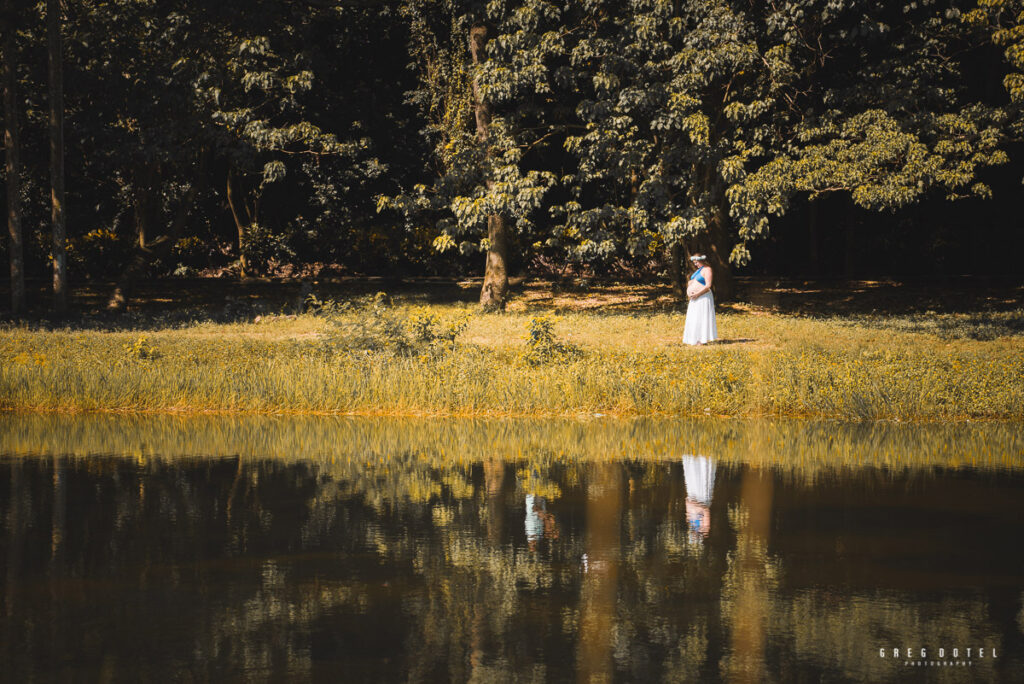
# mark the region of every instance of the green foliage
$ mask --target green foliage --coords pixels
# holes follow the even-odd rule
[[[67,245],[67,255],[70,268],[88,278],[97,280],[109,278],[111,273],[115,273],[129,258],[131,251],[131,245],[127,237],[107,228],[96,228],[80,236],[71,237]]]
[[[521,357],[522,361],[531,366],[537,366],[549,363],[566,361],[581,355],[581,350],[573,345],[557,339],[554,328],[559,318],[551,313],[530,318],[527,328],[526,348]]]
[[[439,314],[426,307],[419,307],[410,313],[405,322],[405,326],[412,339],[419,343],[434,347],[443,346],[454,347],[457,338],[468,326],[470,314],[465,311],[461,312],[446,320]]]
[[[394,3],[160,2],[116,1],[69,6],[64,22],[67,117],[74,130],[67,152],[71,273],[114,279],[132,259],[131,246],[190,245],[160,259],[153,270],[189,273],[244,257],[253,272],[269,272],[290,262],[315,269],[332,262],[354,272],[406,269],[452,273],[489,248],[488,219],[499,215],[512,226],[513,268],[537,258],[554,267],[650,266],[670,247],[684,244],[740,265],[793,207],[826,194],[842,194],[870,211],[895,211],[929,198],[989,198],[1000,187],[991,169],[1009,162],[1010,142],[1024,137],[1019,107],[1024,99],[1024,4],[1017,0],[886,3],[875,0],[680,0],[500,0],[400,0]],[[45,225],[49,211],[43,106],[47,70],[36,56],[45,43],[39,5],[17,6],[18,90],[25,98],[25,225]],[[39,232],[26,238],[27,258],[39,273],[48,263]],[[486,28],[485,47],[475,63],[469,47],[471,30]],[[224,202],[230,176],[240,229]]]
[[[308,310],[326,319],[330,326],[319,342],[320,349],[329,355],[348,354],[355,352],[384,352],[408,356],[422,354],[438,355],[454,350],[459,336],[468,327],[470,316],[468,311],[461,311],[445,316],[424,307],[415,308],[410,311],[396,311],[385,292],[380,292],[361,301],[338,303],[332,300],[322,301],[311,295],[307,300]]]
[[[432,220],[436,232],[433,246],[441,252],[456,248],[461,255],[488,250],[487,217],[499,215],[511,220],[526,244],[533,241],[535,219],[549,190],[557,183],[557,175],[531,157],[550,144],[550,126],[560,127],[552,62],[565,56],[558,33],[563,27],[560,7],[542,0],[526,0],[515,3],[488,3],[482,12],[476,12],[471,3],[406,0],[401,9],[411,29],[410,51],[419,74],[419,87],[409,93],[409,101],[417,106],[427,124],[423,132],[434,151],[433,184],[418,184],[400,195],[380,197],[377,210],[396,209],[417,221]],[[469,47],[471,28],[486,26],[486,47],[479,64],[472,63]],[[483,119],[490,121],[481,131],[477,128]]]
[[[251,223],[246,232],[246,238],[242,249],[242,253],[250,263],[258,264],[279,263],[289,263],[298,255],[292,246],[293,242],[288,231],[274,230],[264,223]]]
[[[749,243],[767,235],[771,217],[784,214],[799,193],[848,192],[859,206],[874,210],[899,208],[940,187],[951,198],[991,195],[989,187],[977,180],[982,169],[1007,162],[1003,132],[1007,114],[996,106],[972,99],[960,78],[972,61],[937,57],[973,39],[963,31],[958,13],[927,2],[899,9],[872,2],[785,2],[755,5],[725,0],[676,3],[637,0],[627,3],[581,3],[598,32],[581,38],[570,53],[586,85],[577,112],[587,129],[566,139],[566,148],[580,159],[573,181],[573,200],[552,210],[562,219],[548,243],[564,245],[571,259],[600,262],[620,253],[645,257],[663,245],[685,243],[702,250],[711,244],[738,266],[750,261]]]
[[[159,358],[159,354],[146,336],[143,335],[138,337],[135,341],[123,345],[124,350],[128,358],[134,360],[153,360]]]

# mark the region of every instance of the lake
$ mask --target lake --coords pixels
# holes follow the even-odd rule
[[[0,679],[111,681],[750,681],[899,681],[922,676],[941,681],[1024,681],[1024,441],[1020,424],[913,425],[762,420],[471,420],[278,417],[61,416],[0,414]]]

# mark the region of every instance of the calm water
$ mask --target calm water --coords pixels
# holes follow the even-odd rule
[[[1024,681],[1024,446],[1018,425],[916,427],[754,422],[478,422],[275,419],[60,418],[0,416],[0,679],[8,681],[467,681],[901,681],[922,676],[939,681]]]

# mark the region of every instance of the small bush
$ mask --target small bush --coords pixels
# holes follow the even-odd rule
[[[528,333],[526,343],[526,348],[522,355],[522,360],[529,365],[536,366],[557,361],[562,361],[577,357],[581,355],[579,348],[557,339],[554,332],[554,327],[559,318],[551,313],[531,318],[527,325]]]
[[[158,358],[159,354],[149,341],[146,336],[139,336],[134,342],[124,345],[124,350],[129,358],[135,360],[152,360]]]
[[[174,272],[192,273],[209,265],[209,247],[205,241],[195,236],[187,236],[177,241],[172,249],[173,261],[178,264]]]
[[[90,279],[101,279],[113,272],[117,273],[132,256],[132,241],[107,228],[98,228],[78,237],[69,238],[67,249],[69,266],[74,272],[83,274]]]
[[[405,326],[413,342],[433,347],[442,346],[454,346],[458,337],[467,328],[471,316],[469,312],[464,311],[446,319],[424,307],[412,311],[405,320]]]
[[[402,355],[437,353],[454,348],[457,338],[468,327],[470,312],[461,312],[444,317],[423,307],[404,313],[394,308],[386,294],[381,291],[369,299],[355,304],[337,303],[332,300],[320,301],[311,295],[307,300],[308,307],[330,322],[331,328],[322,338],[321,348],[330,354],[358,351],[389,352]]]

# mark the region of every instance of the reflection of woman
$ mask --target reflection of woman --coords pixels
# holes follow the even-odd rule
[[[526,507],[525,530],[529,548],[534,551],[539,540],[546,536],[552,539],[557,539],[558,535],[554,516],[546,511],[546,500],[542,497],[531,494],[527,494],[525,498]]]
[[[713,274],[705,255],[699,254],[690,258],[696,269],[690,277],[687,287],[687,295],[689,302],[686,317],[683,338],[683,343],[691,345],[698,345],[717,340],[717,331],[714,307],[714,299],[711,291]]]
[[[699,540],[707,537],[710,531],[710,508],[714,484],[716,465],[712,459],[702,456],[683,455],[682,459],[684,468],[684,475],[687,494],[686,505],[686,514],[688,527],[694,540]]]

